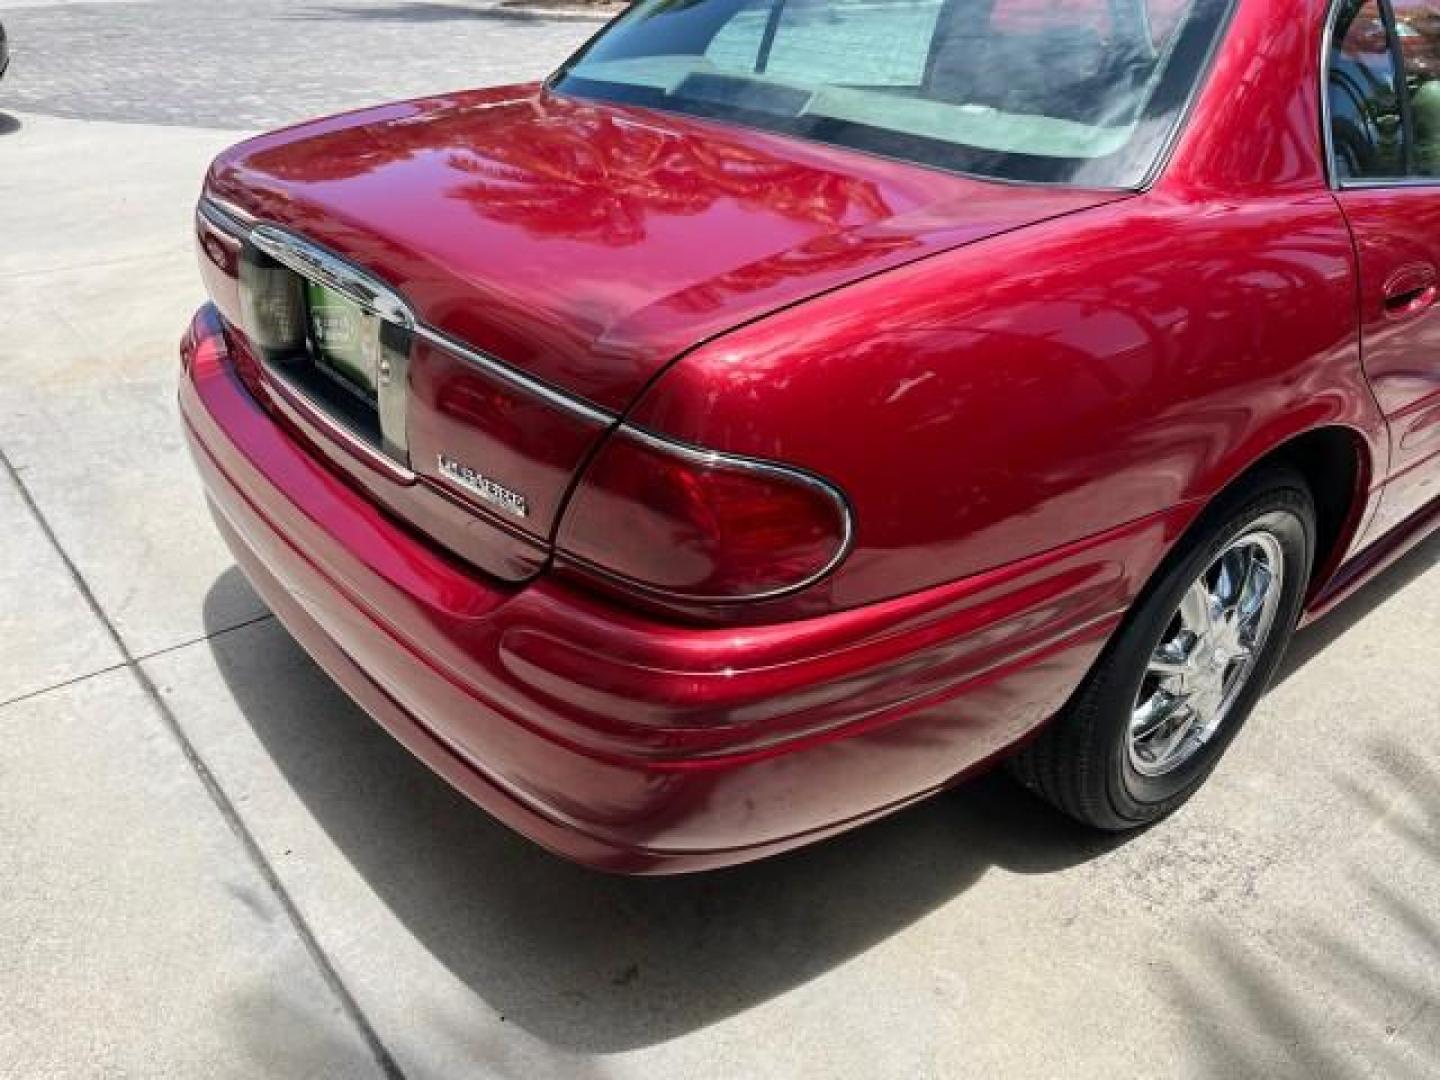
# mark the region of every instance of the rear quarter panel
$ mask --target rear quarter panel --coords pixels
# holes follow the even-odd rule
[[[716,449],[791,462],[835,480],[853,502],[857,520],[855,552],[831,579],[783,604],[777,616],[860,604],[971,575],[1185,505],[1193,512],[1270,449],[1311,428],[1335,423],[1360,431],[1376,460],[1384,461],[1385,432],[1359,367],[1352,244],[1344,222],[1329,192],[1312,191],[1264,197],[1150,194],[1023,230],[882,275],[733,333],[683,358],[642,398],[632,418],[640,424]]]

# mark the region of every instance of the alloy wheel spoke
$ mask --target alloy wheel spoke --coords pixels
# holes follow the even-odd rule
[[[1156,762],[1169,762],[1194,730],[1200,718],[1196,710],[1186,702],[1177,712],[1167,733],[1156,749]]]
[[[1252,558],[1245,589],[1239,607],[1240,620],[1243,627],[1250,628],[1263,614],[1273,581],[1273,574],[1260,558]]]
[[[1148,671],[1162,677],[1184,676],[1192,673],[1194,668],[1193,664],[1194,642],[1188,647],[1183,646],[1178,637],[1160,645],[1153,654],[1148,664]]]
[[[1179,658],[1158,653],[1149,662],[1147,670],[1151,673],[1165,677],[1184,676],[1191,672],[1192,666],[1188,658]]]
[[[1146,742],[1171,721],[1180,710],[1187,707],[1185,697],[1158,690],[1132,715],[1131,726],[1131,737],[1138,743]]]
[[[1254,649],[1248,645],[1242,643],[1229,651],[1227,657],[1230,664],[1242,663],[1247,662],[1254,656]]]
[[[1241,550],[1233,550],[1223,555],[1219,562],[1217,578],[1214,593],[1220,614],[1227,614],[1235,609],[1242,597],[1248,570],[1247,554]]]
[[[1179,614],[1184,625],[1198,639],[1207,639],[1214,630],[1215,621],[1214,599],[1203,577],[1195,582],[1182,598]]]

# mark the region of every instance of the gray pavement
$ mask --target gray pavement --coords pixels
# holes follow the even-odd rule
[[[1440,540],[1427,544],[1325,625],[1299,639],[1282,679],[1205,793],[1174,820],[1124,842],[1083,834],[995,777],[818,848],[739,870],[674,881],[622,881],[568,867],[505,831],[414,762],[316,669],[244,584],[209,525],[174,416],[175,340],[200,297],[186,226],[205,162],[242,128],[369,100],[540,73],[589,30],[588,25],[490,18],[451,4],[0,3],[20,65],[0,88],[0,830],[0,1077],[964,1077],[1429,1077],[1440,1069],[1440,748],[1430,735],[1440,715]],[[292,95],[302,26],[323,26],[326,54]],[[157,59],[141,83],[105,63],[144,39]]]
[[[230,129],[270,127],[383,100],[526,80],[546,73],[598,28],[599,22],[545,19],[499,8],[483,0],[170,0],[81,2],[60,5],[0,7],[0,15],[12,36],[15,59],[9,82],[0,85],[0,103],[57,116]]]

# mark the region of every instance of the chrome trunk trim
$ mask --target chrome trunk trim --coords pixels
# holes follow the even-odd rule
[[[378,317],[413,332],[417,338],[454,357],[481,369],[495,378],[589,422],[609,425],[619,420],[619,414],[573,396],[419,320],[408,302],[396,291],[344,259],[287,230],[269,224],[246,222],[237,211],[204,197],[197,210],[212,226],[242,242],[248,241],[271,258],[301,275],[337,291]]]

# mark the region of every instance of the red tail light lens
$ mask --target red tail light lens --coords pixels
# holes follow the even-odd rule
[[[817,580],[836,566],[849,549],[852,523],[847,503],[838,490],[816,477],[788,467],[692,449],[624,426],[610,436],[582,480],[562,521],[557,546],[572,559],[635,588],[677,599],[718,602],[761,599],[798,589]]]

